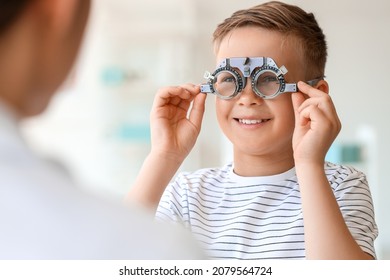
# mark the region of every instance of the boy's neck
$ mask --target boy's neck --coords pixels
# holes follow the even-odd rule
[[[256,176],[268,176],[273,175],[280,174],[289,170],[294,167],[294,160],[292,155],[288,155],[282,157],[271,156],[273,157],[267,156],[243,155],[234,155],[234,172],[241,176],[255,177]]]

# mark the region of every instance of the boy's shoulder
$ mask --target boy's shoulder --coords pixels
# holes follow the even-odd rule
[[[193,184],[200,183],[205,184],[209,183],[214,185],[217,184],[217,185],[235,182],[238,179],[235,179],[233,171],[233,164],[231,162],[219,167],[214,167],[204,168],[193,171],[185,171],[179,172],[175,179],[180,185],[185,184]],[[345,181],[353,179],[365,180],[366,175],[360,170],[355,167],[349,165],[341,164],[330,162],[325,162],[324,167],[325,173],[331,185],[335,186],[340,184]]]
[[[215,193],[223,192],[224,189],[231,185],[232,163],[229,163],[219,167],[202,168],[194,171],[190,171],[180,172],[175,178],[169,185],[166,191],[171,192],[185,194],[189,191],[192,193],[203,191],[209,191]]]
[[[229,177],[232,173],[233,165],[231,161],[222,166],[218,167],[201,168],[194,171],[183,171],[179,172],[177,177],[186,178],[214,177],[218,176],[223,177]],[[339,176],[355,174],[357,175],[364,176],[364,172],[353,166],[349,165],[330,162],[326,161],[324,165],[324,168],[327,176]]]
[[[362,184],[368,188],[368,185],[366,175],[364,172],[353,166],[345,164],[340,164],[329,162],[325,162],[325,172],[329,182],[333,190],[335,191],[340,188],[344,188],[347,186],[357,186]]]
[[[232,163],[228,163],[224,165],[219,167],[215,167],[203,168],[193,171],[185,171],[178,173],[177,179],[182,180],[188,179],[200,179],[204,180],[211,179],[222,178],[226,179],[229,178],[232,171]]]
[[[364,172],[355,167],[351,165],[335,163],[326,161],[324,167],[327,176],[348,176],[354,174],[360,176],[365,176]]]

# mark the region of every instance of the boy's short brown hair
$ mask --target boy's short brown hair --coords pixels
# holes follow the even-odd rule
[[[301,49],[305,64],[307,68],[306,73],[307,79],[323,77],[324,73],[327,56],[327,44],[323,32],[312,13],[308,13],[296,6],[276,1],[273,1],[255,6],[251,8],[237,11],[218,25],[213,35],[213,40],[217,51],[220,44],[226,35],[236,28],[247,26],[257,26],[269,30],[275,31],[298,40],[294,40],[296,43],[296,47]]]

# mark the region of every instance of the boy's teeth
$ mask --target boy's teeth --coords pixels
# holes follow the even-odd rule
[[[239,122],[245,124],[256,124],[261,123],[264,121],[262,120],[251,120],[243,119],[239,119]]]

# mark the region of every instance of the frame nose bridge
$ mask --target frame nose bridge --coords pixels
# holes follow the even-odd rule
[[[241,71],[242,75],[242,87],[241,91],[244,91],[247,85],[251,86],[252,82],[249,80],[253,78],[252,72],[253,73],[255,68],[252,66],[251,68],[250,58],[248,57],[243,61],[243,65],[238,69]]]
[[[242,92],[248,89],[249,86],[249,89],[253,91],[252,86],[251,80],[252,78],[251,76],[245,77],[247,76],[243,76],[242,79],[242,87],[240,91]]]

